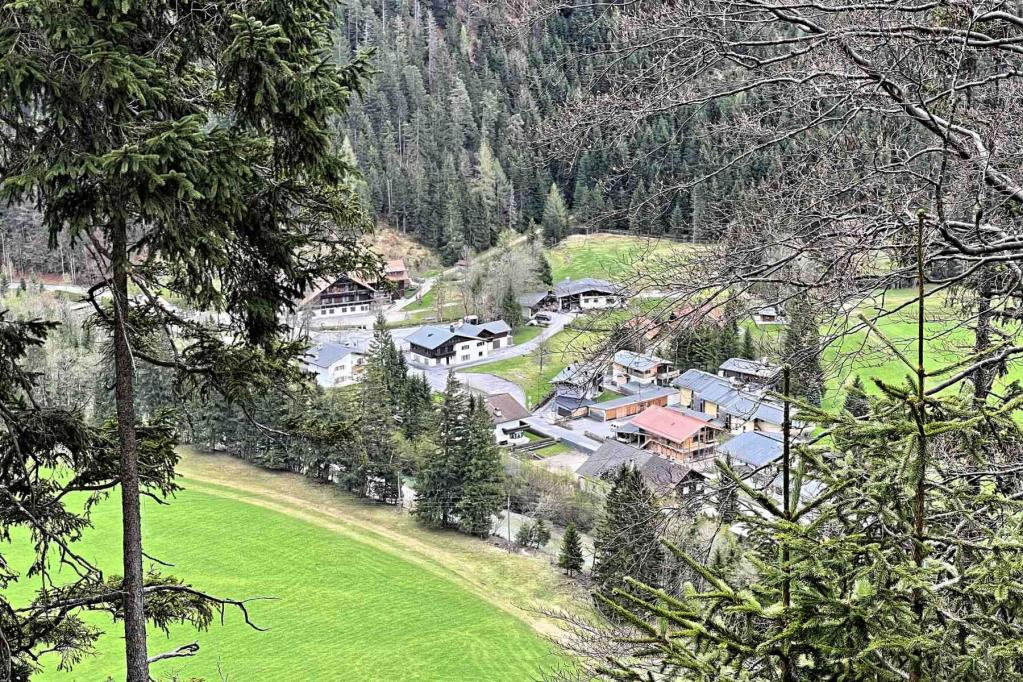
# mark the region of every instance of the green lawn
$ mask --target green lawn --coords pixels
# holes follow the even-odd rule
[[[536,326],[523,325],[513,330],[513,341],[516,346],[530,341],[538,336],[542,333],[543,328]]]
[[[350,535],[217,493],[232,490],[203,483],[181,493],[171,506],[145,505],[146,552],[177,565],[171,572],[214,594],[236,597],[272,595],[276,600],[251,604],[253,620],[271,630],[260,633],[245,627],[237,613],[228,611],[226,622],[198,635],[185,627],[173,627],[169,638],[156,631],[149,636],[151,655],[198,639],[202,649],[197,657],[164,661],[153,669],[159,679],[202,677],[208,680],[229,679],[250,682],[288,680],[535,680],[540,666],[556,661],[544,640],[523,621],[476,594],[437,566],[429,570],[372,534]],[[95,613],[88,620],[109,632],[100,640],[97,657],[87,658],[70,673],[55,671],[56,656],[43,656],[41,681],[123,679],[119,625]],[[113,573],[119,558],[119,508],[115,498],[102,503],[93,514],[96,525],[79,545],[83,553]],[[25,534],[19,534],[3,556],[18,568],[27,562]],[[15,599],[23,599],[30,587],[27,580],[9,589]],[[478,551],[493,549],[480,542]],[[218,662],[226,678],[219,677]]]
[[[537,450],[532,451],[531,454],[541,458],[545,458],[573,451],[574,449],[560,441],[553,444]]]
[[[567,328],[547,340],[542,373],[540,369],[537,351],[524,355],[466,368],[466,373],[485,373],[499,376],[515,383],[526,392],[529,403],[528,407],[535,405],[537,400],[550,391],[550,380],[571,362],[589,357],[588,352],[599,346],[599,334],[595,332],[583,332]]]
[[[600,403],[604,402],[608,402],[616,399],[622,397],[622,394],[618,393],[614,391],[605,389],[599,394],[594,398],[594,402]]]
[[[552,268],[554,281],[560,281],[566,278],[577,279],[588,277],[614,279],[640,272],[649,267],[651,257],[668,257],[672,250],[691,248],[687,245],[665,240],[619,235],[595,234],[569,236],[550,251],[548,255]]]

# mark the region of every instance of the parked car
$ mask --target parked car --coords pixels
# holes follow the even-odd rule
[[[534,314],[528,323],[528,325],[545,327],[549,326],[553,321],[553,316],[549,313],[539,312]]]

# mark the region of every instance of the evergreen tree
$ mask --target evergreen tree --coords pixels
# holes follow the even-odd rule
[[[485,538],[491,533],[492,518],[502,507],[502,490],[503,468],[499,451],[494,439],[494,424],[481,399],[471,398],[467,440],[464,452],[464,461],[460,468],[461,488],[456,510],[462,530],[470,534]]]
[[[536,266],[534,272],[539,281],[548,287],[553,286],[553,272],[549,261],[543,250],[537,249],[537,255]]]
[[[755,360],[758,358],[752,331],[747,327],[743,332],[742,337],[742,344],[741,357],[751,360]]]
[[[433,416],[432,392],[425,375],[417,373],[409,375],[407,380],[402,398],[401,424],[403,433],[407,439],[413,440],[423,435],[432,426]]]
[[[545,244],[552,246],[556,244],[567,235],[569,224],[569,213],[564,200],[556,184],[552,183],[548,192],[542,215],[541,227]]]
[[[543,549],[549,543],[551,536],[550,530],[542,518],[536,521],[533,528],[533,543],[536,549]]]
[[[870,404],[865,392],[865,388],[861,378],[857,375],[847,390],[847,394],[842,408],[855,417],[859,418],[867,416],[870,412]]]
[[[366,362],[360,387],[362,398],[359,413],[360,418],[359,427],[362,457],[355,474],[359,483],[361,495],[389,502],[397,502],[399,489],[398,484],[400,469],[397,445],[393,437],[396,427],[396,414],[400,407],[401,391],[404,387],[404,376],[400,386],[396,388],[389,385],[395,380],[391,373],[395,347],[389,333],[384,327],[378,325]]]
[[[500,308],[501,318],[513,328],[520,327],[523,323],[522,307],[518,301],[513,287],[509,285],[504,290],[501,300]]]
[[[424,462],[417,483],[415,515],[425,524],[436,527],[448,527],[451,523],[451,517],[462,496],[463,480],[463,466],[466,460],[466,449],[470,439],[470,425],[469,400],[462,386],[451,371],[448,378],[441,406],[437,416],[437,451]]]
[[[558,566],[566,571],[570,576],[577,572],[581,572],[584,565],[584,560],[580,535],[574,523],[569,523],[562,538],[562,542],[558,560]]]
[[[611,488],[606,498],[604,510],[594,531],[594,560],[592,574],[597,589],[596,596],[599,606],[606,607],[615,590],[622,589],[631,593],[632,589],[626,586],[625,578],[630,577],[645,584],[661,586],[664,557],[659,538],[660,511],[653,495],[636,467],[622,465],[610,480]]]
[[[786,312],[788,323],[783,339],[782,356],[792,367],[792,375],[791,390],[793,395],[813,404],[820,405],[824,388],[823,371],[820,364],[821,347],[817,316],[810,302],[804,297],[798,297],[789,302]]]
[[[127,681],[150,680],[140,504],[142,437],[134,408],[135,366],[155,359],[147,352],[152,337],[170,328],[186,337],[176,366],[182,383],[204,395],[217,389],[232,401],[246,400],[270,386],[299,378],[292,361],[302,352],[301,344],[289,341],[282,319],[313,284],[336,272],[372,269],[373,261],[355,239],[366,222],[348,181],[353,170],[339,159],[337,140],[330,127],[369,74],[365,56],[343,66],[334,57],[332,9],[319,0],[294,0],[282,3],[191,3],[126,0],[122,2],[6,2],[0,40],[0,120],[4,120],[2,200],[37,205],[51,244],[63,233],[72,248],[87,237],[99,245],[110,307],[97,302],[98,318],[113,346],[122,515],[123,591],[118,617],[123,622]],[[190,307],[217,312],[216,329],[185,319],[153,298],[129,296],[129,291],[167,291]]]

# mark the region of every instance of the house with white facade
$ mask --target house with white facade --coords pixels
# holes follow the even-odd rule
[[[495,425],[494,433],[496,442],[500,445],[516,445],[528,442],[528,438],[524,435],[527,425],[524,420],[531,416],[530,412],[517,401],[510,393],[500,393],[486,396],[484,404]]]
[[[353,384],[360,380],[365,362],[365,353],[357,348],[343,344],[327,342],[315,345],[307,352],[303,363],[306,370],[316,374],[317,383],[324,388],[329,388],[345,386]]]
[[[652,386],[668,386],[672,380],[679,376],[679,372],[670,361],[648,354],[642,354],[627,350],[620,350],[615,353],[608,378],[608,383],[615,390],[627,393],[636,393]]]
[[[553,288],[546,292],[536,292],[524,294],[518,298],[523,314],[528,317],[541,310],[550,310],[566,312],[578,312],[591,310],[617,308],[625,304],[626,297],[621,286],[605,280],[589,278],[575,280],[567,279],[554,284]]]
[[[484,359],[494,351],[510,346],[512,342],[510,326],[502,320],[498,320],[481,324],[465,323],[444,326],[426,325],[418,329],[406,338],[409,348],[409,361],[415,364],[426,367],[439,366],[451,366]]]

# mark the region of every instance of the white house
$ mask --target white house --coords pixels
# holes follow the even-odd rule
[[[615,389],[629,393],[636,393],[652,385],[666,386],[680,374],[670,361],[652,355],[636,353],[628,350],[620,350],[615,353],[609,378],[611,384]]]
[[[328,342],[319,344],[313,347],[306,353],[304,364],[306,370],[316,374],[317,382],[320,386],[327,388],[344,386],[356,383],[360,379],[366,355],[361,351],[355,348],[341,344]]]
[[[527,426],[524,420],[532,415],[510,393],[501,393],[486,396],[485,405],[495,424],[495,440],[500,445],[514,445],[529,442],[524,433]]]
[[[498,320],[481,324],[462,323],[457,325],[441,326],[428,325],[421,327],[407,337],[410,361],[421,366],[451,366],[484,359],[492,352],[510,346],[512,342],[510,326],[502,320]]]

